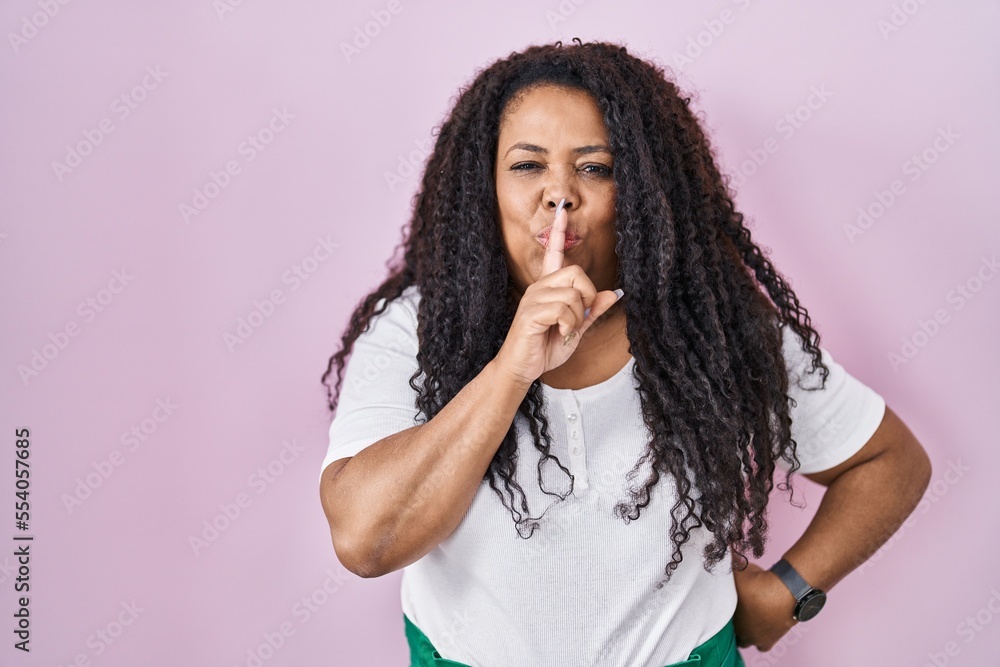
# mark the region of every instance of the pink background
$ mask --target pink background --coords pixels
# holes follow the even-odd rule
[[[0,4],[2,95],[0,102],[0,270],[3,282],[3,470],[0,495],[6,545],[0,547],[3,665],[253,665],[256,652],[266,665],[403,665],[408,660],[398,598],[400,572],[367,581],[346,572],[336,560],[316,485],[330,418],[319,379],[357,300],[378,282],[408,216],[432,129],[477,69],[530,44],[579,38],[623,41],[634,53],[672,67],[686,51],[692,57],[675,71],[702,111],[724,169],[737,176],[740,208],[808,308],[834,358],[883,395],[927,448],[936,468],[924,504],[877,555],[834,588],[822,616],[792,632],[767,655],[744,649],[747,665],[988,665],[1000,654],[998,363],[1000,281],[988,261],[1000,248],[996,191],[999,5],[995,2],[741,2],[679,3],[575,1],[482,3],[407,2],[336,3],[247,0],[220,14],[221,1],[159,3],[15,1]],[[13,650],[14,577],[14,429],[31,429],[31,656]],[[761,564],[768,567],[800,535],[819,502],[821,488],[799,478],[809,506],[800,512],[774,494],[773,543]],[[373,20],[372,11],[392,19],[349,60],[341,49]],[[235,347],[226,341],[257,308],[268,312]],[[189,541],[214,520],[224,529],[196,550]],[[203,211],[184,217],[214,173],[224,188],[208,187]],[[847,236],[860,207],[875,213],[858,236]],[[80,143],[84,154],[71,170],[52,167]],[[49,357],[39,372],[21,377],[36,351]],[[906,339],[916,354],[895,368],[888,355],[902,353]],[[926,171],[907,161],[926,152]],[[260,133],[260,150],[242,143]],[[265,647],[284,628],[277,650]]]

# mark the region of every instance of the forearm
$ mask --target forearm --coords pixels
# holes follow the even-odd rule
[[[876,552],[893,534],[917,505],[929,482],[930,464],[922,448],[913,440],[911,446],[893,449],[844,472],[827,488],[816,514],[800,539],[783,555],[812,587],[827,591]]]
[[[399,569],[419,559],[451,534],[461,521],[472,502],[489,465],[511,424],[528,388],[510,380],[492,361],[431,420],[379,441],[361,451],[347,463],[327,490],[331,528],[338,553],[350,553],[351,559],[366,576],[379,576]]]

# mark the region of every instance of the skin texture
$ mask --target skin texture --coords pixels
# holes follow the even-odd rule
[[[612,174],[614,160],[610,150],[574,155],[575,148],[608,145],[607,133],[600,110],[590,96],[581,91],[545,85],[530,89],[512,102],[501,123],[495,172],[501,231],[509,267],[519,298],[526,287],[540,277],[545,250],[534,236],[553,221],[553,215],[561,199],[566,198],[565,209],[568,215],[568,229],[584,236],[584,242],[565,251],[565,264],[576,264],[582,267],[599,291],[617,288],[618,257],[615,253],[615,184]],[[534,145],[549,152],[541,153],[519,146],[523,143]]]
[[[504,253],[514,284],[513,298],[521,302],[527,287],[564,266],[579,265],[598,293],[617,288],[618,258],[616,254],[614,161],[600,109],[591,96],[581,90],[545,84],[526,89],[511,101],[501,121],[494,172]],[[629,359],[624,313],[612,296],[603,294],[586,325],[581,314],[593,304],[580,301],[573,324],[561,333],[580,332],[571,357],[558,367],[539,376],[549,386],[574,388],[596,384],[619,371]],[[566,201],[559,223],[583,241],[577,245],[564,250],[565,236],[554,227],[547,248],[540,245],[535,235],[554,222],[559,202]],[[613,303],[608,310],[603,310],[607,299]]]
[[[783,556],[812,587],[829,592],[832,587],[865,561],[894,533],[919,502],[930,481],[932,467],[925,450],[903,421],[887,406],[882,422],[867,443],[854,455],[835,468],[802,476],[826,488],[817,512],[804,533]],[[770,650],[797,622],[791,619],[796,600],[777,576],[752,562],[743,570],[734,570],[738,601],[734,622],[738,645],[742,647],[753,645],[763,651]],[[826,604],[836,604],[835,593]],[[823,611],[811,623],[821,622]]]

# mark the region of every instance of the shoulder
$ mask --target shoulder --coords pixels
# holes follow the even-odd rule
[[[420,297],[418,285],[411,285],[403,290],[401,294],[385,305],[386,299],[382,298],[376,304],[376,312],[385,307],[384,311],[372,318],[384,318],[397,321],[411,321],[415,328]]]
[[[420,294],[417,285],[410,285],[398,296],[387,303],[385,298],[380,299],[375,305],[375,314],[371,318],[365,331],[359,337],[359,341],[363,339],[367,342],[376,342],[398,347],[403,347],[409,350],[417,345],[418,309]]]
[[[811,387],[822,381],[821,369],[813,367],[813,355],[805,349],[806,341],[786,323],[781,323],[779,327],[782,335],[782,352],[790,383],[790,389]],[[818,345],[822,360],[828,369],[831,361],[828,353],[823,347]]]

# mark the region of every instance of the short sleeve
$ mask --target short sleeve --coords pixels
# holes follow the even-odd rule
[[[327,465],[340,458],[351,457],[377,441],[418,424],[417,418],[416,393],[409,385],[410,378],[418,369],[417,355],[418,349],[416,304],[419,297],[415,286],[411,286],[370,321],[368,330],[359,335],[346,364],[337,406],[329,431],[329,447],[320,469],[320,479]]]
[[[864,446],[880,425],[885,411],[885,401],[881,395],[850,374],[821,345],[820,350],[824,363],[830,371],[823,387],[821,369],[811,370],[812,358],[802,347],[802,339],[786,324],[783,329],[783,351],[789,376],[789,395],[796,403],[789,407],[791,419],[791,434],[797,445],[798,458],[801,465],[797,472],[809,474],[827,470],[847,460]],[[777,468],[787,471],[791,465],[779,458],[775,462]]]

